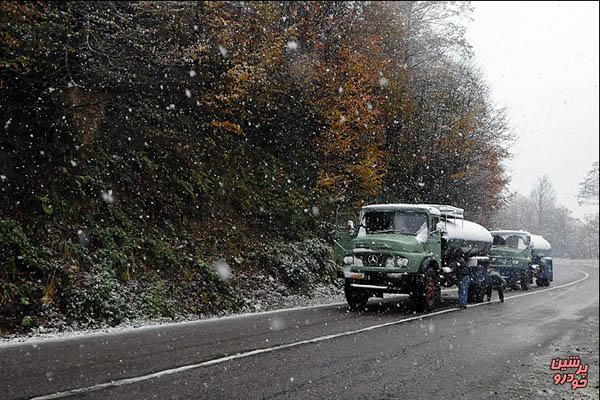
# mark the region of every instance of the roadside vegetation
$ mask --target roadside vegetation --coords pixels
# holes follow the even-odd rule
[[[442,2],[135,2],[1,2],[0,7],[0,98],[3,132],[0,136],[0,332],[24,331],[39,326],[114,326],[128,319],[207,315],[247,309],[265,290],[309,294],[317,284],[333,282],[335,266],[329,245],[336,211],[349,211],[367,202],[425,202],[461,205],[472,220],[488,225],[494,212],[504,206],[507,179],[503,166],[511,139],[502,111],[491,104],[486,86],[472,63],[472,52],[463,35],[470,11],[468,3]]]

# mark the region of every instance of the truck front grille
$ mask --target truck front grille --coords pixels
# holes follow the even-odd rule
[[[363,266],[368,267],[385,267],[386,261],[388,257],[382,254],[370,253],[366,253],[360,254],[361,253],[354,255],[362,261]]]

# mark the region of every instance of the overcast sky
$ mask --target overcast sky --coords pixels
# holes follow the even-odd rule
[[[514,156],[507,166],[512,179],[510,189],[527,195],[538,176],[548,174],[557,193],[558,202],[572,210],[574,216],[579,217],[598,208],[579,207],[576,198],[579,183],[598,158],[599,134],[599,58],[598,53],[599,41],[598,2],[473,2],[474,11],[468,37],[474,49],[476,60],[490,86],[493,98],[499,106],[507,107],[511,126],[518,138],[512,149]]]

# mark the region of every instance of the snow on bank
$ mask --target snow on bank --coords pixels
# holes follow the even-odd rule
[[[271,294],[254,302],[252,307],[248,307],[240,313],[228,312],[218,315],[195,315],[183,316],[175,320],[169,318],[130,320],[115,327],[107,327],[84,329],[79,329],[71,327],[64,330],[37,328],[26,334],[11,334],[0,338],[0,347],[32,343],[34,345],[39,342],[61,340],[65,340],[77,337],[90,337],[116,334],[129,331],[138,331],[176,325],[214,321],[233,318],[239,318],[264,314],[269,314],[278,312],[336,304],[345,304],[343,290],[332,285],[317,286],[309,295],[291,295],[283,297]]]

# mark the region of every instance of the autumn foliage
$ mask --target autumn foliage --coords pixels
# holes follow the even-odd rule
[[[0,138],[0,217],[44,250],[39,257],[55,260],[50,269],[29,274],[19,265],[8,280],[36,279],[49,288],[78,286],[84,266],[69,247],[84,235],[86,250],[95,254],[108,246],[115,251],[116,283],[157,275],[165,279],[196,279],[187,273],[198,260],[243,257],[258,243],[269,241],[297,241],[319,236],[327,241],[335,210],[347,210],[373,201],[450,203],[465,208],[470,217],[482,221],[501,205],[506,178],[502,165],[510,138],[502,112],[491,105],[485,85],[470,60],[471,52],[458,19],[468,16],[468,4],[436,2],[0,2],[0,98],[3,134]],[[15,299],[17,288],[5,286],[4,299]],[[43,291],[31,294],[30,304],[42,303]],[[261,266],[241,262],[242,268],[260,270]],[[115,229],[125,236],[115,242]],[[150,257],[165,252],[173,257]],[[104,233],[113,239],[98,240]]]

